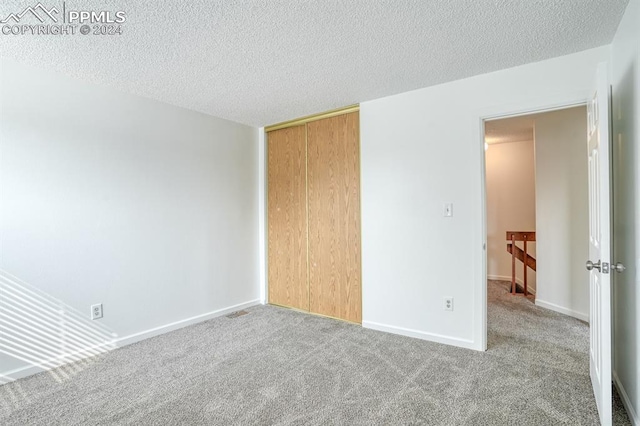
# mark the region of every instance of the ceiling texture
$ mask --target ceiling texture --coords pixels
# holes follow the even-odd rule
[[[471,76],[610,44],[628,0],[291,0],[188,0],[181,1],[117,0],[83,1],[66,0],[66,10],[124,10],[127,16],[122,35],[24,36],[0,35],[0,54],[16,60],[123,91],[254,126],[262,126],[310,114]],[[3,0],[0,6],[0,19],[19,12],[36,0]],[[62,0],[41,0],[46,7],[62,7]]]
[[[485,142],[489,144],[530,141],[534,140],[534,133],[535,119],[536,115],[527,115],[488,121],[485,122]]]

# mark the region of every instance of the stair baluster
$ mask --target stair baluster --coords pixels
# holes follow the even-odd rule
[[[516,292],[516,259],[520,260],[523,264],[524,278],[523,280],[524,296],[528,296],[527,267],[533,269],[531,270],[536,271],[536,259],[527,253],[527,242],[536,242],[536,236],[535,231],[506,231],[506,240],[511,242],[507,244],[507,251],[512,254],[512,278],[511,295],[521,294]],[[523,249],[519,248],[516,244],[517,241],[523,241]]]

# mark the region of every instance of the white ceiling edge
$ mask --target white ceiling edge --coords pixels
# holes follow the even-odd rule
[[[485,139],[485,141],[489,146],[496,145],[512,143],[521,143],[532,142],[535,140],[532,138],[530,139],[521,139],[523,140],[517,139],[511,140],[493,141]]]

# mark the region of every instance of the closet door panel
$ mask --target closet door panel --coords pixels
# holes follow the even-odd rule
[[[306,127],[303,125],[269,132],[267,136],[268,176],[267,215],[268,213],[268,291],[269,303],[305,310],[309,310],[307,239],[306,146]]]
[[[310,308],[311,312],[360,323],[362,319],[361,306],[361,244],[360,209],[359,118],[359,112],[347,114],[307,123],[309,246],[309,276]]]

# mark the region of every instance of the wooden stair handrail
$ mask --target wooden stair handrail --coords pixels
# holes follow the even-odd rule
[[[536,231],[506,231],[506,239],[509,241],[513,240],[518,241],[536,241]]]
[[[534,271],[536,271],[536,259],[530,255],[528,253],[527,256],[527,266]],[[515,247],[516,251],[516,258],[522,262],[524,262],[524,251],[520,248],[517,246]],[[508,242],[507,246],[507,250],[511,255],[512,253],[512,244]]]
[[[511,294],[517,294],[516,287],[516,259],[520,260],[523,264],[524,280],[524,297],[528,296],[527,277],[527,269],[528,267],[535,271],[536,269],[536,259],[531,256],[527,253],[527,242],[536,242],[536,235],[535,231],[506,231],[506,240],[511,242],[507,244],[507,250],[512,256],[512,287]],[[523,241],[523,249],[520,249],[516,244],[517,241]]]

